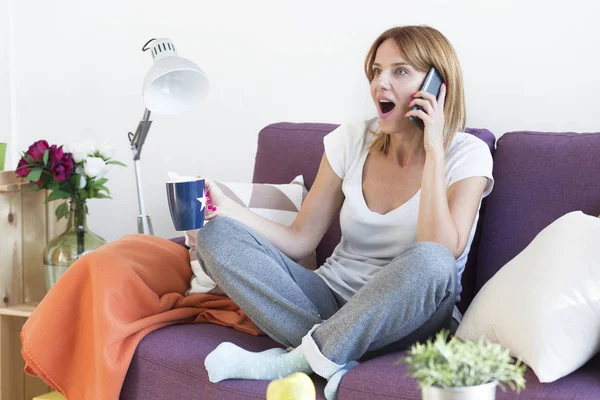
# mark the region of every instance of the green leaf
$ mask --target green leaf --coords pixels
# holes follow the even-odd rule
[[[28,164],[33,164],[33,160],[32,159],[28,154],[29,153],[25,152],[22,154],[22,158],[26,160]]]
[[[81,180],[81,175],[77,174],[72,174],[70,178],[71,186],[72,184],[75,188],[79,188],[79,187]]]
[[[126,167],[127,167],[127,165],[121,162],[113,160],[106,162],[106,164],[112,164],[121,166]]]
[[[43,169],[40,167],[34,167],[36,168],[32,168],[30,172],[26,178],[25,179],[29,181],[34,181],[34,182],[39,180],[41,176]]]
[[[74,186],[78,187],[79,186],[75,184],[78,183],[80,176],[80,175],[74,172],[73,172],[68,179],[69,183]]]
[[[110,194],[110,190],[106,187],[105,186],[104,186],[97,187],[97,190],[100,191],[104,191],[108,194]]]
[[[95,187],[100,187],[104,185],[104,184],[108,182],[108,179],[106,178],[100,178],[100,179],[92,181]]]
[[[99,192],[95,194],[94,198],[95,198],[104,199],[102,198],[112,199],[112,197],[103,193],[99,193]]]
[[[60,188],[61,187],[61,183],[58,182],[53,179],[48,183],[47,188],[50,190],[56,190]]]
[[[44,165],[47,165],[48,164],[49,154],[49,149],[46,149],[44,152],[43,159]]]
[[[64,217],[68,214],[69,210],[69,208],[66,202],[58,206],[55,211],[55,214],[57,218],[57,221]]]
[[[83,201],[89,198],[88,193],[85,189],[79,189],[78,191],[78,195],[80,199],[81,200]]]
[[[49,202],[58,199],[63,199],[72,197],[72,194],[68,192],[63,190],[58,189],[51,192],[46,201]]]

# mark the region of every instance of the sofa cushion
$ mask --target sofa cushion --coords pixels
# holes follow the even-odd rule
[[[150,333],[139,343],[133,358],[124,383],[120,398],[122,400],[175,399],[219,399],[238,400],[249,399],[264,400],[269,380],[226,380],[216,384],[210,383],[204,364],[205,357],[222,342],[229,341],[250,351],[260,351],[281,346],[266,336],[256,337],[221,325],[197,323],[175,325],[163,328]],[[322,378],[312,376],[317,388],[317,392],[322,396],[325,382]]]
[[[139,344],[132,361],[121,392],[120,400],[181,399],[221,400],[264,399],[268,381],[238,380],[228,380],[215,384],[210,383],[204,364],[205,356],[223,341],[230,341],[251,351],[261,351],[278,345],[266,336],[255,337],[230,328],[212,324],[188,324],[165,327],[148,334]],[[339,400],[388,400],[392,399],[421,400],[420,392],[415,380],[406,375],[407,365],[393,365],[405,353],[397,352],[363,362],[344,376],[339,389]],[[540,384],[531,370],[526,372],[527,388],[519,397],[512,391],[503,392],[498,390],[496,400],[542,399],[569,400],[574,398],[589,399],[600,398],[600,389],[598,373],[600,366],[600,357],[595,357],[583,367],[570,375],[548,384]],[[311,375],[317,387],[317,399],[323,399],[324,379]]]
[[[416,380],[407,375],[408,366],[404,364],[395,365],[396,361],[404,355],[404,353],[393,353],[367,361],[352,369],[345,375],[340,385],[338,400],[389,400],[393,399],[412,400],[421,400],[421,395]],[[600,356],[597,356],[580,369],[570,375],[551,383],[540,383],[530,368],[525,374],[526,384],[526,389],[519,395],[508,388],[505,392],[498,388],[495,400],[518,400],[533,399],[540,400],[544,399],[561,400],[586,399],[600,399],[600,379],[597,372],[600,368]]]
[[[531,132],[512,132],[504,134],[498,141],[494,159],[493,173],[495,180],[495,189],[486,199],[486,209],[481,222],[481,243],[478,249],[476,268],[476,290],[480,289],[499,269],[524,249],[542,229],[561,216],[569,212],[580,210],[589,215],[596,215],[600,214],[600,133],[553,133]]]

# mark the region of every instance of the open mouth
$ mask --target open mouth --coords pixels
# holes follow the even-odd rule
[[[379,101],[380,111],[381,109],[382,114],[386,114],[390,112],[395,108],[395,104],[393,102],[384,100],[380,100],[382,101]]]

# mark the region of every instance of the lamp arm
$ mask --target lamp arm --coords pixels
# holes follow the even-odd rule
[[[132,153],[133,151],[134,160],[139,160],[141,155],[141,151],[150,128],[152,123],[153,122],[149,120],[151,112],[147,109],[145,109],[144,114],[137,127],[135,134],[129,132],[128,137],[129,137]]]
[[[141,183],[141,170],[139,162],[142,148],[152,123],[153,122],[149,120],[151,112],[147,109],[145,109],[143,117],[139,123],[135,133],[128,132],[128,136],[130,143],[134,161],[137,188],[139,212],[138,221],[138,232],[141,233],[153,235],[153,229],[150,218],[146,213]]]

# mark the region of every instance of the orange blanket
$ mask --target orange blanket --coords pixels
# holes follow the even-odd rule
[[[166,239],[145,235],[128,235],[85,255],[72,265],[49,292],[25,324],[21,332],[22,352],[26,365],[25,372],[39,377],[69,400],[101,399],[105,400],[118,399],[123,382],[137,345],[146,334],[161,327],[184,322],[210,322],[232,327],[256,336],[263,333],[228,297],[207,294],[183,295],[190,285],[191,273],[188,250]]]

